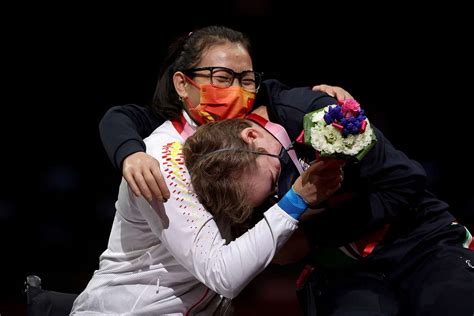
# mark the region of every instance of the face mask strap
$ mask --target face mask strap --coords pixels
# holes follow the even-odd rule
[[[186,80],[187,81],[189,82],[194,86],[199,89],[201,88],[201,85],[200,85],[188,76],[187,75],[183,73]]]
[[[217,150],[200,155],[202,156],[198,159],[202,159],[208,156],[213,155],[217,153],[230,151],[237,152],[241,152],[250,153],[258,155],[264,155],[272,157],[279,159],[279,161],[281,161],[280,156],[284,154],[281,154],[281,153],[278,155],[262,152],[261,152],[250,150],[235,148],[222,148]],[[284,150],[283,146],[282,149]]]

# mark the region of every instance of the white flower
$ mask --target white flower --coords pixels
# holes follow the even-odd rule
[[[322,110],[315,112],[312,116],[310,120],[316,124],[310,129],[312,146],[324,156],[337,154],[341,154],[351,156],[355,156],[365,148],[371,144],[374,139],[374,134],[369,122],[368,121],[364,132],[360,134],[354,135],[351,134],[346,137],[343,137],[340,131],[331,124],[327,125],[324,119],[325,114],[329,108],[329,105]]]

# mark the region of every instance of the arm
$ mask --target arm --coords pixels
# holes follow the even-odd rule
[[[165,120],[157,119],[147,108],[131,104],[120,106],[116,106],[109,109],[99,123],[99,130],[101,139],[108,156],[112,163],[117,169],[121,169],[123,160],[131,154],[139,151],[144,152],[146,148],[143,138],[147,137],[155,129],[162,124]]]
[[[347,91],[340,87],[336,86],[332,86],[324,84],[320,84],[322,85],[317,85],[312,87],[313,92],[314,91],[318,91],[323,92],[334,98],[335,98],[339,101],[342,101],[346,99],[354,99]]]
[[[383,134],[372,125],[378,140],[376,144],[359,164],[347,164],[345,172],[344,181],[341,191],[329,199],[325,205],[326,211],[318,216],[317,220],[308,224],[311,230],[309,237],[313,244],[338,246],[356,240],[369,233],[381,228],[385,224],[401,225],[405,229],[409,229],[409,223],[416,223],[417,206],[419,199],[424,196],[426,175],[424,170],[420,164],[408,158],[403,152],[396,150]]]
[[[262,94],[267,98],[261,102],[266,102],[269,117],[271,121],[284,126],[293,141],[301,133],[303,124],[303,118],[305,114],[328,105],[337,103],[337,100],[322,91],[312,91],[310,87],[305,87],[291,88],[276,80],[265,80],[263,84],[266,94]]]
[[[368,198],[375,224],[382,222],[391,222],[407,212],[412,212],[417,204],[420,197],[425,191],[426,187],[426,173],[422,166],[416,161],[410,159],[402,152],[394,148],[388,139],[386,139],[381,131],[374,127],[378,141],[371,152],[361,161],[360,168],[360,178],[363,183],[367,184]]]
[[[122,169],[122,174],[129,184],[133,192],[138,196],[143,195],[150,202],[154,195],[159,201],[166,200],[169,196],[169,191],[164,182],[160,170],[158,161],[145,153],[146,147],[142,140],[165,121],[157,118],[146,108],[130,104],[122,106],[116,106],[108,110],[102,119],[99,125],[99,129],[102,142],[107,153],[114,166],[118,169]]]
[[[409,211],[425,188],[425,173],[421,165],[407,157],[400,151],[396,150],[380,131],[374,128],[378,141],[374,147],[358,166],[347,166],[346,174],[342,188],[351,191],[345,200],[339,197],[338,203],[334,197],[327,203],[328,211],[321,215],[325,220],[320,219],[318,223],[332,223],[321,227],[313,233],[320,235],[321,240],[339,240],[338,236],[330,237],[343,231],[351,238],[358,233],[354,227],[358,227],[359,232],[376,227],[381,224],[396,221],[408,211]],[[284,125],[291,134],[290,138],[294,139],[301,132],[304,114],[319,108],[336,103],[336,100],[323,93],[311,91],[310,88],[297,88],[291,89],[277,81],[271,81],[266,83],[269,93],[269,114],[271,119]],[[336,233],[333,227],[341,227]],[[346,219],[341,223],[340,218]]]

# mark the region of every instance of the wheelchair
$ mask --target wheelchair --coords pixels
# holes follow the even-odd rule
[[[25,285],[25,290],[27,302],[27,316],[65,316],[70,314],[74,301],[78,295],[78,294],[51,291],[42,289],[40,276],[32,275],[26,276]]]

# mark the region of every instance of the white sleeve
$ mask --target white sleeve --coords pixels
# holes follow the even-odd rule
[[[159,158],[162,168],[163,175],[170,190],[171,196],[166,203],[155,203],[151,205],[142,198],[137,198],[131,195],[132,203],[143,215],[154,232],[176,259],[180,263],[201,282],[214,291],[228,298],[233,298],[259,273],[270,263],[275,253],[290,236],[297,227],[297,221],[290,216],[276,204],[264,213],[264,218],[251,229],[232,242],[226,245],[211,214],[199,203],[196,196],[192,191],[189,175],[184,165],[181,150],[182,144],[174,143],[164,146]]]

